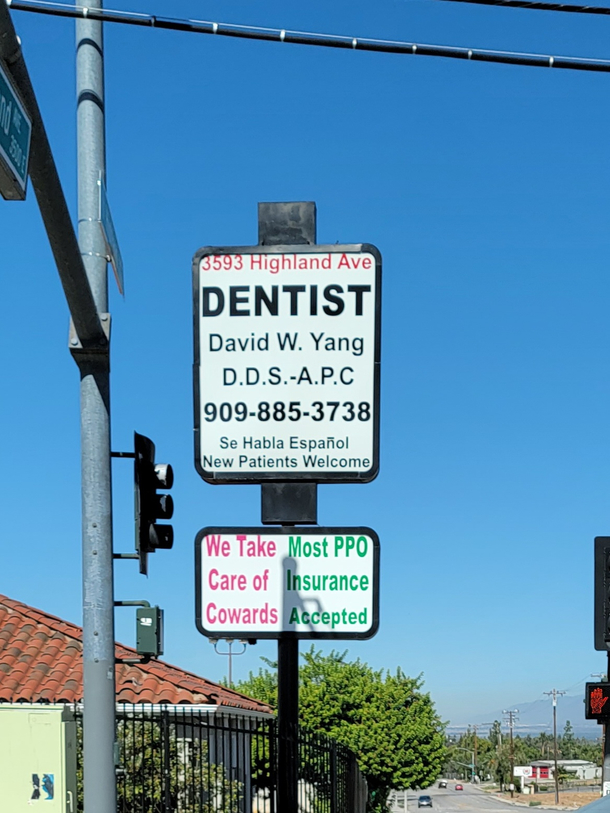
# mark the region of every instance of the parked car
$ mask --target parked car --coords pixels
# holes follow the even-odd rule
[[[432,798],[428,795],[422,795],[418,797],[418,807],[432,807]]]
[[[463,785],[461,784],[456,784],[455,786],[455,790],[458,791],[463,791]]]
[[[447,781],[443,780],[440,780],[439,783],[438,787],[441,788],[447,788]]]

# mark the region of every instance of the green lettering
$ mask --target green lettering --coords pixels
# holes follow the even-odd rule
[[[289,557],[301,556],[301,536],[294,537],[289,535],[289,551],[288,553]]]
[[[295,623],[298,624],[299,622],[299,617],[297,608],[292,608],[290,617],[289,622],[291,624]]]
[[[332,575],[330,576],[329,585],[329,590],[331,590],[335,591],[339,589],[338,584],[338,579],[336,575]]]

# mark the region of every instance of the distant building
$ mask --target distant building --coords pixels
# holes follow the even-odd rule
[[[561,759],[557,760],[558,767],[568,773],[573,774],[575,778],[583,781],[601,779],[602,768],[587,760],[571,759],[573,760]],[[531,774],[524,777],[526,783],[549,783],[554,782],[554,760],[537,760],[530,763]]]

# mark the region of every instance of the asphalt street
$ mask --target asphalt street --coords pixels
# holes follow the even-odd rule
[[[402,791],[395,794],[391,809],[392,813],[431,813],[509,813],[515,813],[519,808],[497,799],[475,787],[463,782],[464,791],[455,791],[456,781],[449,781],[447,789],[438,788],[438,783],[433,787],[418,791],[407,790],[407,808],[405,812],[404,801],[404,795]],[[429,795],[432,799],[432,808],[418,807],[418,797],[422,795]]]

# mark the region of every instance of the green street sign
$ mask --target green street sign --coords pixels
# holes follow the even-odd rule
[[[0,62],[0,193],[5,200],[25,200],[26,192],[29,154],[32,128],[32,122],[19,98],[5,67]]]

